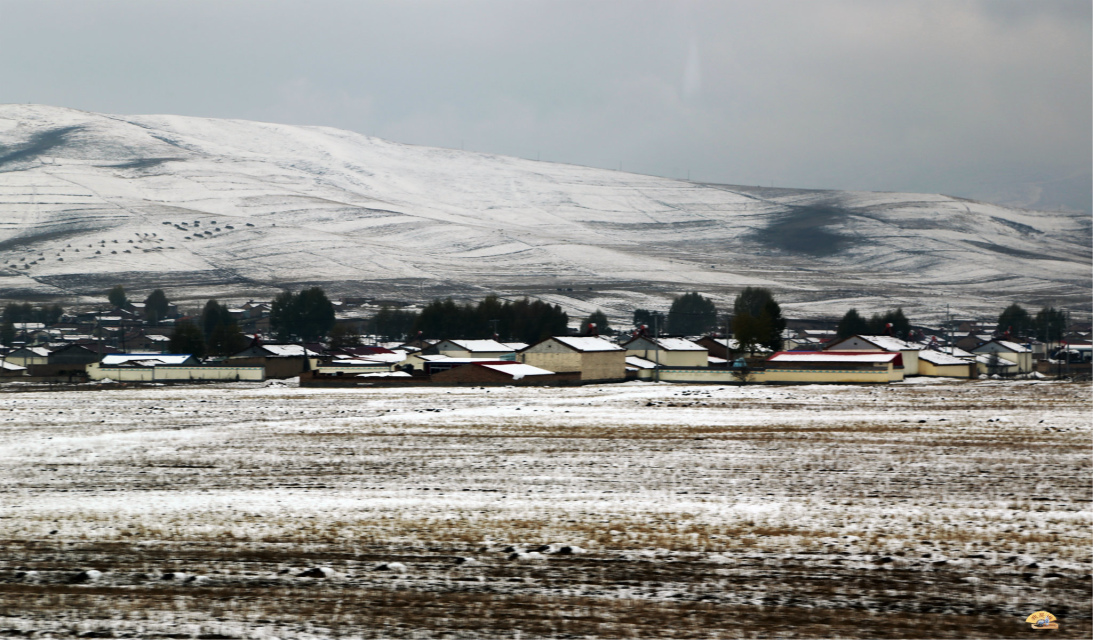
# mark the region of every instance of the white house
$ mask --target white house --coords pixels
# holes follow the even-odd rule
[[[993,339],[973,349],[972,352],[978,356],[985,356],[989,359],[994,353],[1000,358],[1017,365],[1017,373],[1030,373],[1033,369],[1033,358],[1031,349],[1023,345],[1000,339]]]

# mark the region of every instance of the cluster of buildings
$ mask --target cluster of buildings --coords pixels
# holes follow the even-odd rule
[[[171,326],[147,326],[139,303],[105,313],[79,315],[52,326],[20,326],[22,343],[0,348],[0,377],[10,380],[72,382],[91,380],[129,382],[252,381],[299,376],[303,386],[407,385],[564,385],[635,380],[687,383],[891,383],[912,376],[935,376],[965,379],[1063,373],[1053,352],[1040,343],[1015,341],[987,333],[989,328],[973,325],[952,340],[918,334],[915,340],[863,335],[840,338],[826,328],[788,331],[784,336],[785,351],[742,353],[734,339],[714,336],[696,338],[635,335],[613,340],[597,336],[553,336],[532,344],[479,340],[445,339],[334,348],[324,344],[276,344],[255,339],[246,349],[227,357],[200,361],[191,355],[167,353]],[[250,302],[227,311],[251,334],[268,333],[269,303]],[[1068,362],[1090,362],[1089,331],[1072,335],[1064,351]]]

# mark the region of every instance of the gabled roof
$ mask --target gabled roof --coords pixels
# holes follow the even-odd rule
[[[921,349],[918,345],[912,344],[891,336],[857,335],[831,342],[826,349],[830,350],[849,339],[857,338],[869,343],[885,351],[889,351],[894,352]]]
[[[479,352],[498,352],[507,353],[514,350],[502,343],[491,339],[481,340],[448,339],[442,341],[433,346],[439,346],[446,342],[450,343],[462,349],[472,353]]]
[[[630,344],[639,340],[645,340],[656,344],[661,350],[670,351],[707,351],[706,347],[683,338],[662,337],[656,338],[645,336],[638,336],[625,343],[622,347],[627,348]]]
[[[1018,368],[1018,363],[1002,358],[992,358],[991,355],[985,354],[976,354],[975,359],[979,363],[993,367],[1011,368],[1009,367]]]
[[[14,354],[19,351],[26,351],[30,352],[35,355],[41,357],[45,357],[50,354],[50,350],[46,348],[42,347],[28,347],[25,346],[17,348],[7,355],[9,356]]]
[[[1004,350],[1014,353],[1026,353],[1030,352],[1030,349],[1020,344],[1000,339],[994,339],[976,347],[973,351],[978,352],[992,343],[998,345]]]
[[[623,348],[611,342],[598,337],[583,337],[561,336],[555,336],[547,339],[554,340],[576,351],[587,352],[624,351]]]
[[[969,360],[962,359],[939,351],[925,349],[919,352],[919,358],[932,364],[940,366],[953,365],[965,365],[969,364]]]
[[[657,365],[653,362],[637,356],[626,356],[625,361],[627,366],[639,369],[654,369]]]
[[[300,356],[316,357],[321,354],[305,348],[301,345],[293,344],[263,344],[259,347],[265,350],[271,355],[275,357],[302,357]]]

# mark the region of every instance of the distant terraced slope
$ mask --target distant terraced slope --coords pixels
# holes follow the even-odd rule
[[[901,304],[920,313],[937,313],[948,302],[956,311],[993,313],[1012,300],[1090,308],[1090,224],[1084,215],[1023,211],[939,195],[794,190],[706,184],[461,151],[398,144],[337,129],[170,116],[112,116],[44,106],[4,105],[0,107],[0,298],[97,296],[117,282],[137,292],[164,286],[173,299],[269,295],[280,288],[316,283],[335,293],[418,299],[440,295],[531,294],[581,313],[599,307],[622,317],[634,306],[664,306],[671,295],[697,289],[726,303],[745,284],[772,286],[796,316],[839,314],[852,304],[866,311]]]

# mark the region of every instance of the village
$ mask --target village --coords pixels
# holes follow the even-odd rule
[[[233,333],[217,355],[177,350],[179,331],[202,319],[161,298],[159,311],[151,313],[152,296],[144,303],[115,298],[110,308],[71,314],[47,307],[35,313],[25,304],[18,319],[39,319],[6,324],[6,340],[0,351],[2,382],[22,384],[257,382],[298,378],[302,387],[511,385],[564,386],[631,381],[701,384],[888,384],[914,377],[940,377],[966,380],[1089,376],[1091,352],[1089,323],[1070,324],[1053,343],[1011,335],[1011,328],[974,321],[953,321],[942,327],[912,327],[898,338],[889,327],[884,334],[848,333],[827,322],[797,321],[780,330],[780,349],[769,349],[754,339],[743,344],[729,331],[692,335],[669,335],[643,324],[625,332],[599,331],[595,324],[564,325],[566,335],[550,335],[533,342],[502,341],[498,337],[466,339],[457,335],[417,335],[408,340],[390,340],[379,334],[357,334],[354,321],[336,321],[328,333],[294,341],[279,340],[270,322],[275,302],[249,301],[236,307],[212,304]],[[362,304],[360,299],[343,299],[328,304],[340,312]]]

